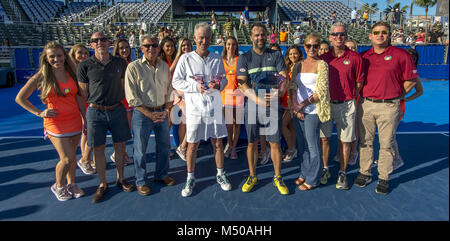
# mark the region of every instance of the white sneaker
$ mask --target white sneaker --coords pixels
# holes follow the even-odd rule
[[[225,172],[224,171],[221,175],[217,174],[216,176],[216,180],[219,185],[220,183],[221,188],[225,191],[227,191],[231,190],[231,185],[225,174]]]
[[[185,188],[183,188],[181,193],[183,197],[187,197],[191,195],[194,187],[195,185],[195,179],[191,178],[188,178],[184,187]]]
[[[186,150],[182,150],[181,148],[181,144],[178,148],[177,146],[176,152],[183,161],[186,161]]]
[[[270,149],[268,149],[265,154],[264,156],[263,154],[261,161],[260,160],[261,165],[263,165],[267,163],[270,159]]]
[[[95,171],[89,163],[83,163],[81,158],[77,162],[78,167],[82,170],[83,173],[87,175],[91,175],[95,173]]]
[[[79,188],[77,184],[68,184],[67,187],[68,192],[72,195],[73,195],[74,198],[78,198],[84,196],[85,194],[83,190]]]
[[[68,200],[72,198],[72,196],[68,191],[66,187],[57,188],[56,183],[51,186],[51,190],[59,201],[64,201]]]

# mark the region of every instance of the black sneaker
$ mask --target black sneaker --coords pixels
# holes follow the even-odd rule
[[[336,188],[339,189],[343,190],[347,190],[349,189],[346,175],[343,173],[339,173],[338,178],[336,185]]]
[[[356,179],[354,183],[354,185],[358,186],[359,187],[364,187],[372,181],[372,180],[371,176],[366,175],[359,173],[359,174]]]
[[[377,193],[386,195],[388,193],[388,189],[389,187],[388,182],[387,180],[379,179],[378,182],[377,186],[375,192],[376,190],[376,194]]]

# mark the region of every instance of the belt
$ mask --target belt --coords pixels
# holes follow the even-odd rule
[[[148,110],[153,111],[162,111],[166,109],[165,106],[166,105],[160,105],[162,106],[152,107],[146,107]]]
[[[364,97],[364,99],[368,100],[375,103],[394,103],[394,99],[395,100],[399,99],[399,97],[388,99],[373,99],[368,97]]]
[[[98,105],[91,103],[89,105],[90,107],[101,110],[105,111],[106,110],[113,110],[120,106],[123,103],[121,102],[120,102],[116,104],[111,106],[104,106]]]
[[[350,100],[342,101],[334,100],[330,100],[331,103],[336,104],[341,104],[352,100],[354,99],[348,99]]]

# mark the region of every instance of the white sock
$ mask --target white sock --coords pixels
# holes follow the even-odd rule
[[[223,168],[219,168],[221,169],[217,168],[217,175],[222,175],[224,171]]]
[[[339,170],[339,174],[342,173],[345,175],[346,175],[346,172],[341,170]]]
[[[188,171],[187,176],[187,178],[190,179],[195,179],[194,172],[189,173]]]
[[[328,170],[328,166],[324,166],[324,168]]]

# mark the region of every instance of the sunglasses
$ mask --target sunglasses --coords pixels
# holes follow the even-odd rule
[[[312,44],[314,45],[308,44],[303,45],[306,46],[304,47],[310,49],[312,46],[314,49],[318,49],[320,46],[320,44]]]
[[[153,43],[155,44],[145,44],[141,46],[144,47],[148,49],[148,48],[152,47],[155,48],[156,48],[160,45],[157,43]]]
[[[382,34],[383,35],[387,35],[388,33],[388,31],[386,30],[382,30],[384,31],[373,31],[373,35],[378,35]]]
[[[347,36],[347,33],[345,32],[332,32],[334,33],[330,33],[330,35],[335,36],[343,36],[343,37]]]
[[[97,43],[100,39],[101,42],[105,42],[109,40],[108,39],[107,37],[103,37],[101,38],[95,38],[90,40],[91,43]]]

